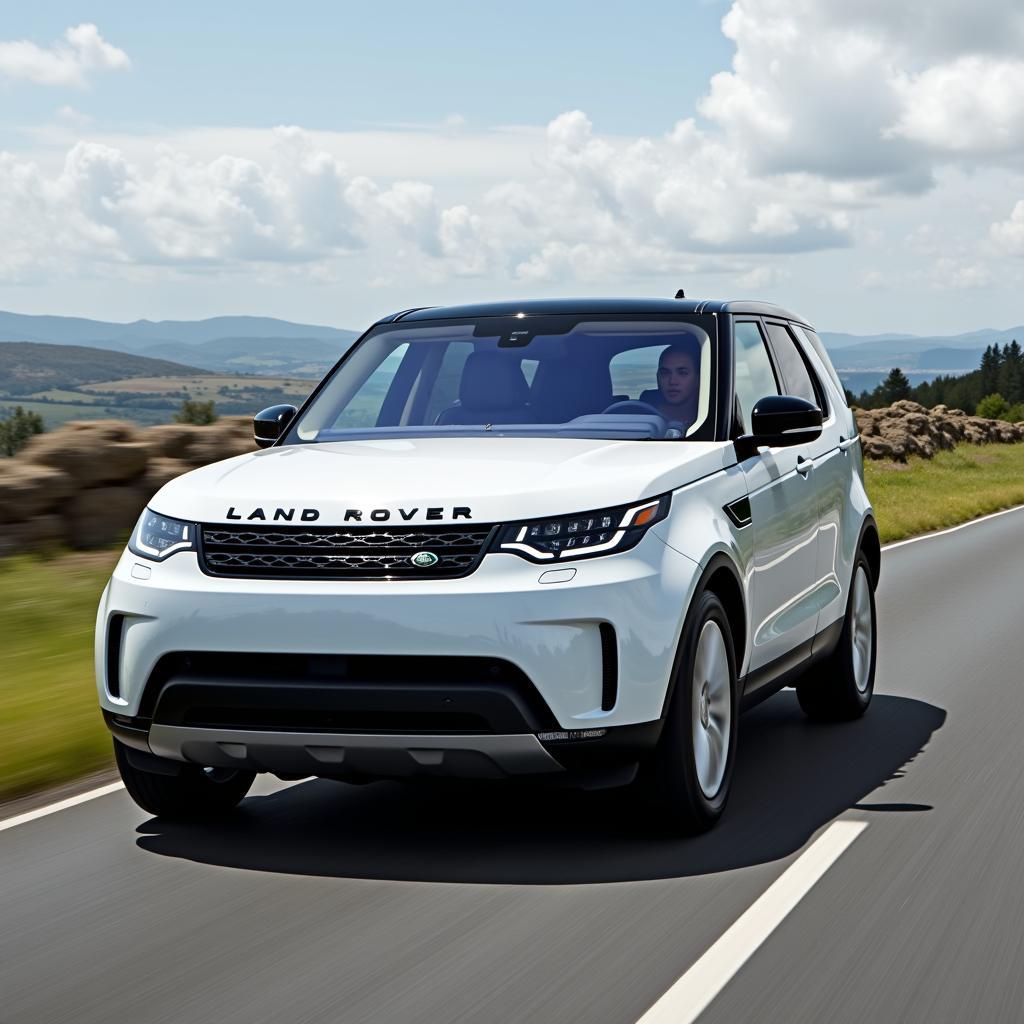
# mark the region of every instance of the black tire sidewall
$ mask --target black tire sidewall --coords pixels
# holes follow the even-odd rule
[[[850,701],[862,711],[866,709],[872,699],[877,663],[877,620],[873,578],[867,558],[861,550],[855,561],[851,581],[847,612],[842,638],[842,652],[844,676],[846,680]],[[871,659],[868,685],[863,692],[858,688],[854,669],[853,652],[854,591],[858,572],[862,569],[866,575],[868,595],[871,611],[872,630],[870,655]]]
[[[660,793],[695,829],[707,828],[721,815],[728,799],[734,770],[737,741],[739,700],[734,642],[728,616],[719,598],[713,592],[704,591],[694,601],[684,627],[673,690],[666,721],[659,745],[657,782]],[[697,775],[691,723],[694,667],[697,645],[702,630],[707,621],[714,621],[724,636],[730,674],[731,718],[725,770],[721,784],[713,799],[703,793]]]

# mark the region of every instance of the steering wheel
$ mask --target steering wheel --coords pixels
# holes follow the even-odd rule
[[[603,410],[602,414],[642,414],[655,415],[664,421],[665,418],[655,407],[646,402],[639,400],[622,400],[614,403]]]

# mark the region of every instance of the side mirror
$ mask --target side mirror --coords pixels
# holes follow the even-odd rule
[[[802,398],[786,395],[775,395],[759,399],[752,412],[751,434],[740,436],[734,443],[738,458],[742,460],[756,454],[758,447],[783,447],[797,445],[814,440],[820,436],[822,431],[822,412],[816,405]]]
[[[276,405],[265,409],[256,414],[253,419],[253,432],[256,445],[261,448],[267,448],[274,444],[286,430],[296,415],[297,410],[295,406],[289,405]]]

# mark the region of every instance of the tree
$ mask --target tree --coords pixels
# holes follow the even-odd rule
[[[991,419],[1004,419],[1010,407],[1002,395],[998,393],[993,393],[986,396],[978,403],[975,414],[980,417]]]
[[[894,367],[880,386],[880,396],[883,400],[882,404],[889,405],[899,400],[908,399],[911,394],[911,385],[909,380],[899,367]]]
[[[1024,358],[1019,344],[1015,339],[1003,348],[1002,364],[999,373],[999,391],[1011,405],[1024,401]]]
[[[987,346],[983,354],[980,365],[980,382],[982,395],[991,395],[998,391],[1000,383],[999,379],[1002,357],[998,344]]]
[[[39,414],[32,412],[27,412],[20,405],[9,411],[0,421],[0,452],[7,456],[12,456],[18,453],[28,442],[31,437],[44,431],[44,422]]]
[[[214,408],[213,400],[205,401],[194,400],[186,398],[182,403],[179,412],[174,415],[174,421],[178,423],[197,425],[209,425],[216,421],[217,417]]]

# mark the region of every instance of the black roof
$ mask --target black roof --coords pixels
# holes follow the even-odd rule
[[[810,325],[804,318],[797,316],[774,304],[750,300],[716,300],[626,297],[619,298],[586,297],[484,302],[454,306],[426,307],[402,311],[381,319],[379,323],[489,317],[511,316],[521,313],[527,315],[648,314],[711,313],[739,313],[774,316]]]

